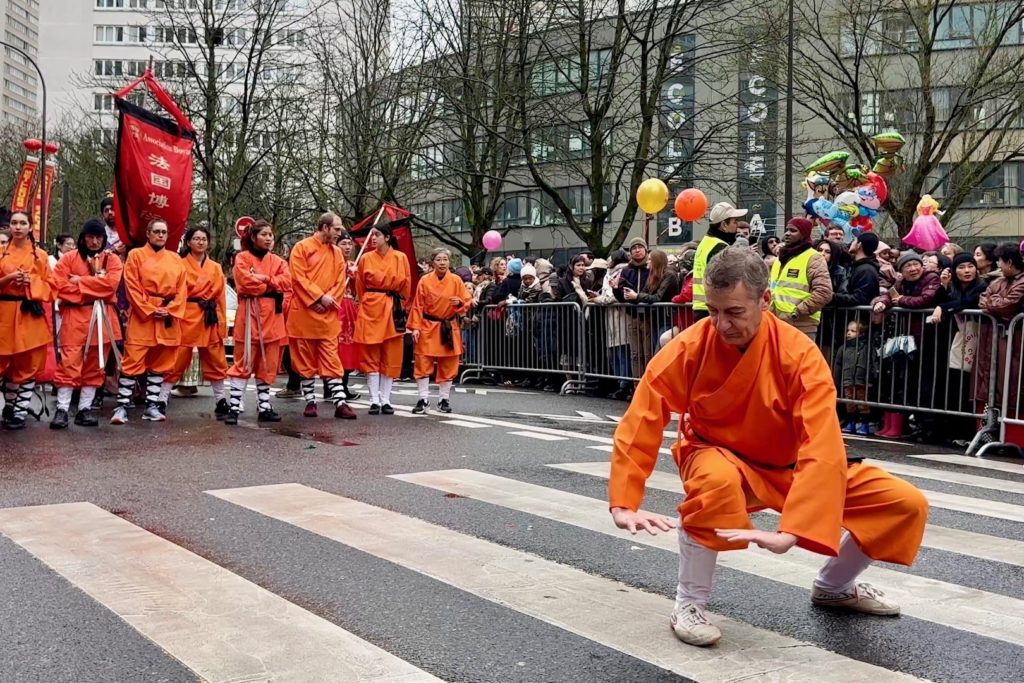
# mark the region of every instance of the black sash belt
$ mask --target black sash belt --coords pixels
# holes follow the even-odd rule
[[[240,299],[253,299],[262,298],[273,299],[275,303],[275,314],[283,314],[283,304],[284,294],[280,292],[268,292],[266,293],[254,296],[241,296]]]
[[[391,297],[393,305],[392,310],[392,316],[395,329],[397,333],[404,333],[406,329],[407,315],[402,305],[402,296],[397,292],[392,290],[375,288],[367,288],[366,291],[386,294]]]
[[[166,296],[150,292],[147,292],[147,295],[153,298],[158,298],[162,300],[161,306],[166,307],[170,302],[174,300],[174,296]],[[173,318],[169,315],[163,319],[164,327],[170,329],[173,325]]]
[[[440,323],[441,337],[442,343],[445,348],[454,349],[454,341],[452,321],[458,317],[453,315],[451,318],[440,318],[424,313],[423,317],[427,320]]]
[[[7,295],[0,295],[0,302],[20,302],[20,311],[30,314],[36,317],[42,317],[44,314],[43,306],[40,302],[29,299],[25,296]]]
[[[217,302],[213,300],[208,300],[196,297],[189,297],[186,302],[197,304],[203,311],[204,325],[208,327],[212,326],[216,326],[219,322],[217,307]]]

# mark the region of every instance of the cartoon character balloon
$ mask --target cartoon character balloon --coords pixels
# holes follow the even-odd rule
[[[927,194],[922,197],[917,206],[918,215],[913,222],[911,230],[902,241],[907,244],[923,251],[930,251],[937,250],[950,241],[948,236],[937,216],[939,204],[931,195]]]

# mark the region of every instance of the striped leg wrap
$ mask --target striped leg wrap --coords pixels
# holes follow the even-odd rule
[[[258,382],[256,386],[257,390],[257,394],[258,408],[259,412],[267,411],[272,409],[272,405],[270,399],[270,384]],[[312,384],[312,380],[308,381]]]
[[[316,401],[315,393],[315,382],[314,378],[301,378],[301,388],[304,400],[308,404]]]
[[[117,405],[126,409],[130,407],[133,393],[136,381],[135,377],[122,375],[119,379],[118,388]]]
[[[24,419],[29,411],[36,384],[33,379],[18,386],[14,406],[14,416],[19,419]]]
[[[148,405],[156,404],[160,401],[161,388],[163,383],[163,379],[162,375],[151,373],[147,375],[146,394],[146,400]]]
[[[240,412],[243,394],[247,383],[247,379],[232,378],[230,382],[229,391],[229,409],[234,412]]]
[[[331,398],[336,407],[345,403],[345,394],[341,384],[343,384],[341,380],[337,378],[328,378],[325,381],[329,390]]]

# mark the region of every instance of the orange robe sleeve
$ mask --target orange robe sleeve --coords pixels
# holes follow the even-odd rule
[[[30,274],[30,283],[28,287],[27,298],[43,303],[52,302],[55,298],[55,292],[53,286],[53,278],[48,256],[42,249],[36,249],[36,258],[32,260],[34,266]]]
[[[293,247],[289,259],[289,269],[291,273],[293,297],[288,309],[287,326],[290,337],[306,339],[337,339],[340,333],[336,309],[318,312],[311,308],[326,294],[340,302],[345,289],[346,264],[343,254],[338,246],[324,244],[314,236],[301,241]]]
[[[146,319],[152,318],[157,307],[146,292],[142,277],[141,269],[142,263],[147,255],[142,247],[129,252],[124,269],[124,280],[127,296],[134,315],[138,315]]]
[[[110,252],[99,255],[99,262],[106,267],[105,275],[84,275],[73,272],[79,264],[88,273],[87,265],[75,251],[70,257],[60,259],[54,269],[54,283],[58,298],[69,303],[82,304],[98,300],[112,301],[115,297],[122,277],[124,267],[117,255]],[[78,282],[70,283],[70,277],[78,274]]]
[[[408,330],[419,330],[420,337],[416,344],[416,350],[418,354],[434,357],[461,355],[462,347],[460,327],[456,316],[464,312],[467,308],[470,298],[460,278],[449,271],[440,281],[433,273],[420,279],[410,312],[407,326]],[[455,319],[451,320],[453,336],[453,348],[445,347],[442,341],[441,324],[435,320],[425,319],[424,314],[444,320]],[[451,302],[452,297],[459,299],[459,305],[455,306]]]

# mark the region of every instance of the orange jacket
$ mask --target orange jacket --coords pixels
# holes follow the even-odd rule
[[[12,242],[7,244],[0,255],[0,276],[5,276],[21,269],[30,274],[30,285],[21,286],[10,283],[0,288],[0,295],[4,296],[24,298],[46,305],[53,301],[52,276],[46,252],[27,243],[20,249]],[[21,309],[22,301],[0,301],[0,356],[7,356],[31,350],[52,343],[52,334],[44,316],[37,316]]]
[[[201,265],[190,253],[181,259],[186,272],[187,299],[200,299],[206,301],[215,301],[218,320],[218,325],[206,326],[204,319],[205,311],[198,302],[186,301],[185,315],[181,322],[182,332],[182,346],[204,348],[220,343],[227,336],[227,321],[225,287],[226,281],[222,266],[208,256]]]
[[[356,290],[360,303],[354,338],[355,342],[365,344],[377,344],[389,339],[402,336],[395,328],[392,315],[393,301],[391,296],[385,293],[370,290],[387,290],[399,293],[403,300],[403,307],[408,308],[410,304],[411,290],[411,278],[408,260],[403,253],[395,249],[391,249],[382,257],[375,250],[364,252],[359,262],[356,277]]]
[[[184,316],[186,305],[186,272],[178,254],[165,248],[157,251],[147,244],[129,252],[124,269],[124,281],[130,307],[126,338],[126,344],[151,346],[155,345],[176,346],[181,345],[181,320]],[[166,308],[170,314],[168,326],[165,319],[155,317],[154,313],[159,306]]]
[[[411,330],[420,330],[420,336],[415,347],[415,354],[436,357],[459,356],[463,350],[460,329],[457,318],[458,314],[465,312],[471,299],[461,278],[448,271],[440,280],[435,273],[429,273],[420,279],[410,313],[407,326]],[[428,320],[425,315],[442,320],[449,320],[452,328],[453,348],[446,347],[442,342],[442,323],[435,320]],[[454,306],[451,302],[452,297],[459,299],[459,306]]]
[[[680,469],[691,454],[708,446],[726,449],[754,469],[776,470],[793,466],[793,479],[781,510],[780,530],[795,534],[804,541],[801,546],[834,555],[838,548],[847,484],[847,459],[836,411],[836,392],[831,373],[822,353],[803,332],[766,312],[754,340],[744,353],[721,341],[709,319],[701,321],[682,332],[652,359],[614,436],[609,493],[610,506],[636,510],[642,502],[645,484],[657,461],[665,427],[672,412],[687,416],[683,438],[672,451]]]
[[[301,339],[338,339],[340,332],[337,310],[332,308],[319,314],[311,308],[323,294],[331,295],[340,305],[345,289],[347,264],[341,249],[333,244],[325,244],[315,235],[298,242],[292,249],[289,258],[289,267],[292,278],[292,300],[289,306],[286,326],[289,337]]]
[[[268,252],[261,260],[249,251],[243,251],[236,256],[233,274],[239,298],[239,306],[235,319],[233,338],[238,343],[244,343],[246,306],[251,305],[258,305],[262,323],[263,342],[274,342],[286,338],[284,314],[276,312],[277,301],[265,295],[278,293],[282,295],[292,291],[292,282],[287,263],[277,255]],[[260,282],[253,277],[258,274],[269,275],[269,282]],[[253,341],[259,340],[258,331],[254,325],[251,330],[250,336]]]
[[[107,315],[113,329],[115,342],[122,339],[120,324],[116,308],[117,292],[123,273],[123,265],[119,257],[113,252],[102,252],[92,259],[93,267],[76,251],[67,252],[59,261],[53,271],[54,283],[60,305],[60,342],[62,347],[83,346],[86,341],[95,301],[105,301]],[[77,282],[71,282],[72,277],[78,277]],[[103,329],[105,339],[108,332]]]

